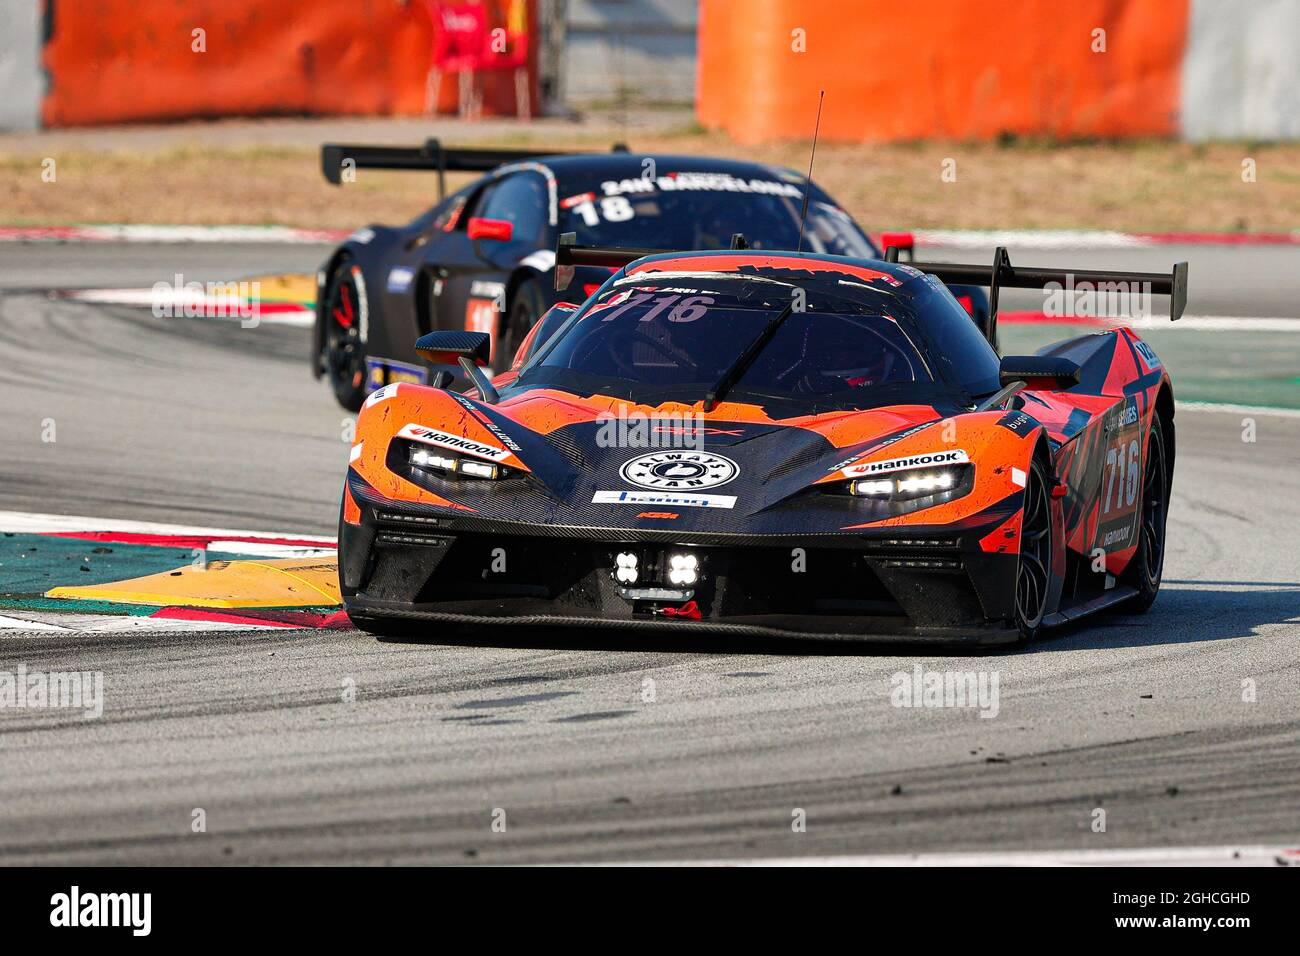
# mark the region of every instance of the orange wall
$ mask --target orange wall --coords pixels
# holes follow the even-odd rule
[[[54,30],[43,56],[51,81],[43,108],[45,125],[58,126],[209,116],[275,114],[419,114],[422,110],[432,31],[422,0],[171,0],[54,0]],[[485,112],[514,113],[513,76],[507,73],[479,76]],[[443,111],[456,110],[456,79],[444,76],[439,101]],[[193,29],[205,28],[207,53],[191,52]],[[489,9],[498,13],[493,25],[504,24],[505,0],[490,0]]]
[[[818,89],[826,89],[820,135],[833,140],[857,142],[921,139],[990,139],[1007,132],[1025,135],[1126,137],[1176,135],[1178,128],[1179,76],[1187,29],[1189,0],[918,0],[891,3],[845,0],[701,0],[697,110],[699,122],[748,143],[812,135]],[[1092,53],[1092,30],[1106,29],[1107,53]],[[806,53],[792,51],[792,30],[805,30]]]

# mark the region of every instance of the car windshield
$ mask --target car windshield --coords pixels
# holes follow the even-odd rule
[[[864,283],[827,280],[797,282],[720,273],[678,273],[663,277],[629,276],[618,281],[573,319],[521,374],[519,386],[548,385],[582,394],[603,393],[644,401],[698,401],[732,367],[769,322],[794,300],[796,306],[728,393],[728,400],[764,403],[783,400],[817,408],[862,408],[894,403],[906,389],[930,394],[940,389],[935,374],[916,339],[912,302],[886,281],[879,290]]]
[[[596,183],[584,191],[561,197],[559,205],[560,232],[576,232],[578,244],[674,250],[679,249],[705,250],[729,248],[733,234],[742,233],[752,249],[793,250],[799,246],[799,221],[802,204],[802,185],[774,179],[742,178],[726,174],[680,172],[654,177]],[[802,246],[805,251],[872,259],[876,254],[860,227],[816,188],[811,195]]]

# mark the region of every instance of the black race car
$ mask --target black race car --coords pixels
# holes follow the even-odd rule
[[[553,284],[554,250],[559,233],[574,232],[582,245],[663,249],[728,249],[737,233],[755,250],[792,250],[877,259],[881,250],[839,205],[814,184],[810,186],[805,227],[800,229],[805,177],[791,170],[751,162],[703,157],[633,154],[618,145],[608,154],[557,154],[494,149],[446,149],[432,139],[419,148],[325,145],[321,151],[325,178],[344,185],[362,168],[435,171],[442,191],[446,172],[482,171],[488,174],[450,195],[404,226],[373,225],[356,231],[330,257],[318,274],[317,313],[312,354],[313,374],[329,379],[340,405],[356,411],[368,393],[391,382],[426,383],[434,370],[413,348],[417,337],[434,330],[469,330],[489,334],[493,369],[508,368],[536,321],[560,299]],[[583,298],[601,285],[612,269],[580,266],[574,283]],[[962,291],[978,324],[987,315],[987,299],[981,288]],[[540,347],[552,331],[544,327],[527,342],[530,351]],[[885,241],[906,249],[911,238],[897,233]]]

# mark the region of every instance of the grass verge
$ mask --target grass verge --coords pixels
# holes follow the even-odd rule
[[[1154,142],[1058,145],[1016,141],[1005,144],[928,143],[877,145],[819,144],[814,177],[870,230],[897,228],[1112,229],[1131,231],[1290,231],[1300,225],[1300,144],[1194,144]],[[331,188],[320,176],[317,149],[307,146],[161,146],[96,150],[83,145],[48,150],[55,163],[55,182],[43,181],[41,146],[10,148],[0,141],[0,177],[6,202],[0,218],[9,225],[53,225],[83,223],[279,224],[315,228],[351,228],[366,222],[404,222],[432,202],[436,187],[431,175],[362,171],[356,184]],[[741,148],[721,135],[688,130],[631,137],[635,152],[706,154],[750,158],[805,170],[808,156],[807,142]],[[532,134],[525,130],[502,137],[499,145],[555,145],[555,130]],[[570,148],[607,148],[609,136],[579,132],[568,139]],[[1242,181],[1244,160],[1254,160],[1255,182]],[[955,181],[945,182],[941,175],[945,168],[955,171]]]

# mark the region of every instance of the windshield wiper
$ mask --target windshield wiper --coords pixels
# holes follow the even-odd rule
[[[706,394],[703,407],[704,412],[711,412],[726,394],[744,374],[773,337],[781,325],[793,311],[796,300],[792,297],[790,302],[766,324],[759,334],[724,373]]]

